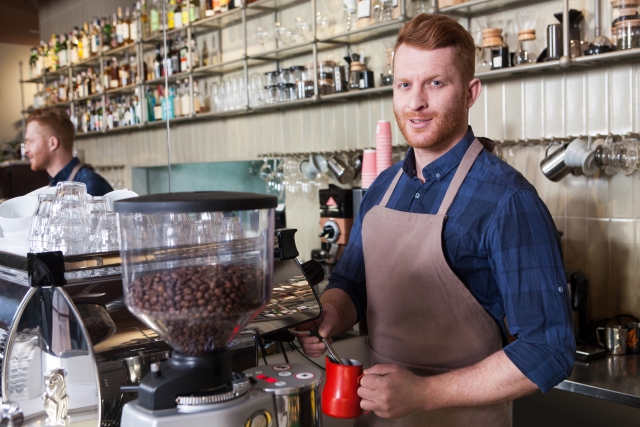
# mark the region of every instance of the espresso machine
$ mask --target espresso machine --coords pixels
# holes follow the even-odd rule
[[[343,189],[337,186],[330,184],[328,189],[323,189],[319,190],[320,209],[320,234],[322,246],[320,250],[315,250],[315,256],[311,257],[321,259],[328,265],[335,265],[341,256],[345,247],[349,240],[350,232],[354,222],[353,189]]]
[[[323,279],[323,270],[316,262],[299,263],[294,238],[295,230],[273,230],[275,198],[255,194],[212,192],[145,196],[115,203],[120,216],[121,252],[64,256],[59,251],[21,256],[0,252],[0,355],[2,387],[1,425],[14,426],[71,425],[122,426],[225,425],[286,427],[295,424],[301,418],[319,421],[319,400],[316,391],[322,375],[310,366],[282,365],[283,375],[273,366],[257,369],[257,337],[304,323],[322,314],[313,286]],[[139,215],[167,215],[186,214],[197,217],[204,212],[234,219],[224,222],[230,231],[224,241],[166,246],[132,228],[124,219]],[[295,406],[303,398],[313,403]]]

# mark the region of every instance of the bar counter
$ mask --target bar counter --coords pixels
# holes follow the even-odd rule
[[[605,357],[585,362],[576,360],[572,373],[569,378],[559,384],[554,388],[625,405],[640,408],[640,354],[628,354],[616,356],[609,355]]]

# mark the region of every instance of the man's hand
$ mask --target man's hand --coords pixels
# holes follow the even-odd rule
[[[372,411],[381,418],[399,418],[407,415],[415,411],[423,409],[424,402],[426,398],[425,382],[424,378],[420,377],[397,365],[381,364],[372,367],[364,371],[364,375],[361,380],[358,395],[362,398],[361,406],[364,411]]]
[[[339,324],[339,319],[336,308],[330,304],[323,304],[323,313],[320,318],[296,327],[296,330],[317,330],[320,335],[326,338],[331,337]],[[319,357],[323,355],[326,349],[325,346],[319,338],[312,336],[299,336],[298,340],[305,354],[309,357]]]

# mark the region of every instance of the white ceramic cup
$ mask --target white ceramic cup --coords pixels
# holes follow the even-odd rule
[[[591,151],[588,146],[589,144],[587,140],[581,138],[577,138],[570,143],[567,147],[565,151],[564,161],[566,166],[573,167],[582,167]]]
[[[5,202],[0,205],[0,226],[5,234],[26,232],[28,233],[31,225],[32,219],[38,205],[38,197],[30,196],[23,196],[13,198]]]

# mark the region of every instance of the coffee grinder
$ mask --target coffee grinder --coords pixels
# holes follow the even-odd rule
[[[353,207],[353,189],[343,189],[337,186],[330,184],[328,189],[323,189],[319,190],[320,211],[320,226],[321,230],[320,234],[322,247],[320,251],[314,251],[317,257],[322,259],[328,265],[335,265],[339,259],[349,239],[350,232],[354,222]]]
[[[174,349],[170,358],[161,363],[152,365],[151,371],[139,384],[138,399],[124,405],[121,423],[122,427],[172,427],[177,426],[202,427],[214,425],[257,427],[274,427],[279,424],[277,395],[288,389],[300,391],[316,387],[321,374],[308,367],[304,373],[291,366],[281,375],[246,371],[248,375],[232,372],[229,343],[253,319],[261,312],[271,298],[272,290],[274,251],[274,218],[277,202],[276,197],[256,194],[221,192],[199,192],[151,195],[118,201],[113,209],[118,213],[125,303],[131,312],[150,327]],[[162,224],[160,234],[134,227],[132,217],[153,215]],[[185,240],[181,220],[187,216],[192,219],[201,219],[205,227]],[[311,407],[319,413],[318,405],[314,403]]]

